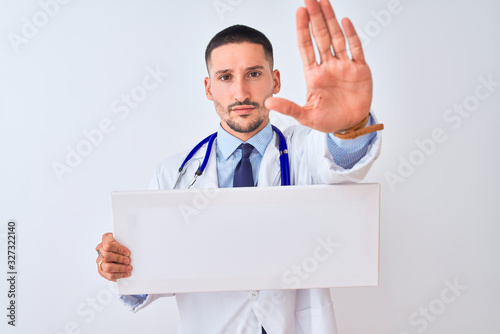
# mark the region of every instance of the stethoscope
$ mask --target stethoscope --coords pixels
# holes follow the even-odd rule
[[[198,177],[202,175],[208,163],[208,162],[213,144],[217,136],[217,131],[204,139],[193,148],[187,156],[180,167],[178,177],[174,186],[174,190],[176,188],[182,176],[186,171],[185,166],[199,149],[208,142],[206,152],[204,157],[187,189],[191,188],[196,181]],[[290,173],[288,157],[288,151],[285,137],[279,129],[272,124],[272,129],[275,131],[279,138],[280,167],[281,171],[281,186],[290,186]]]

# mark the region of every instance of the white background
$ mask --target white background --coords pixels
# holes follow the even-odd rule
[[[52,8],[52,16],[43,13],[39,1],[0,1],[0,195],[1,249],[6,249],[6,226],[9,219],[18,220],[18,291],[17,327],[6,325],[7,281],[0,283],[2,333],[92,333],[120,332],[175,333],[178,317],[174,299],[163,299],[134,315],[121,305],[109,284],[97,274],[94,249],[103,233],[111,230],[110,190],[146,189],[155,165],[170,154],[189,148],[217,127],[217,117],[203,90],[205,45],[216,32],[235,23],[247,24],[264,32],[275,45],[275,66],[281,70],[283,85],[281,95],[303,104],[305,97],[303,74],[295,37],[295,11],[301,1],[238,0],[154,1],[72,1]],[[401,0],[395,11],[388,0],[340,0],[333,3],[339,17],[349,16],[364,35],[365,54],[374,76],[374,111],[386,127],[382,154],[365,181],[382,183],[380,288],[332,289],[340,333],[369,333],[386,334],[499,332],[500,326],[495,319],[500,307],[499,226],[498,127],[499,121],[500,85],[489,89],[481,86],[480,77],[500,83],[500,4],[492,0]],[[125,118],[113,112],[112,104],[141,84],[149,66],[169,73]],[[105,118],[112,122],[112,132],[104,134],[80,161],[58,179],[53,167],[55,163],[65,164],[66,155],[87,140],[82,132],[94,130]],[[447,281],[458,283],[462,288],[456,295],[446,290],[446,304],[441,297]],[[448,109],[464,103],[471,111],[464,117]],[[282,128],[292,121],[274,114],[273,122]],[[441,131],[441,143],[428,144],[434,131]],[[23,31],[29,37],[16,47],[14,34],[23,39]],[[24,26],[35,20],[40,27],[30,31]],[[2,254],[2,269],[8,259]],[[428,143],[421,149],[417,143]]]

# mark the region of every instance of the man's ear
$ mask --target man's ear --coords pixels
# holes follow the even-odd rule
[[[209,77],[205,77],[204,82],[206,97],[211,101],[213,101],[213,97],[211,91],[211,82]]]
[[[280,73],[278,69],[274,70],[272,74],[273,76],[273,94],[278,94],[281,88],[281,84]]]

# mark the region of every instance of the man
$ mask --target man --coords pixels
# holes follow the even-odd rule
[[[215,158],[209,160],[205,173],[194,185],[199,188],[237,186],[244,153],[250,161],[248,186],[266,186],[279,185],[279,155],[268,115],[271,109],[293,117],[305,126],[292,127],[285,132],[289,147],[291,184],[337,183],[358,181],[362,179],[378,155],[380,147],[380,136],[373,131],[380,128],[369,114],[372,96],[372,80],[369,68],[365,62],[360,42],[350,21],[346,18],[342,22],[352,52],[352,60],[347,55],[345,38],[328,0],[306,0],[306,8],[299,8],[297,12],[298,44],[303,63],[308,92],[306,105],[301,107],[290,101],[272,96],[280,91],[280,72],[273,69],[272,45],[262,33],[246,26],[234,26],[221,31],[210,41],[206,51],[206,62],[209,75],[204,81],[207,98],[212,101],[221,120],[216,143],[212,148]],[[176,294],[180,318],[180,333],[329,333],[336,333],[335,319],[329,289],[308,289],[304,290],[279,290]],[[108,280],[129,277],[132,270],[129,250],[115,241],[111,233],[106,233],[96,249],[99,274]],[[150,189],[172,189],[176,186],[177,170],[187,155],[183,153],[168,159],[157,167]],[[157,295],[121,296],[124,302],[136,311],[161,296]],[[310,23],[320,56],[320,64],[317,63],[310,33]],[[191,178],[182,178],[176,187],[186,189]],[[202,147],[191,159],[202,159],[205,151]]]

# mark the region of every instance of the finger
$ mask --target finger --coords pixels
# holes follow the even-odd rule
[[[297,36],[298,46],[304,68],[307,69],[315,65],[316,65],[316,61],[314,49],[309,28],[309,19],[306,8],[300,7],[297,11],[296,16],[297,32]]]
[[[101,260],[104,262],[112,262],[122,264],[128,264],[132,263],[130,257],[126,257],[117,253],[109,252],[102,251],[98,249],[99,255],[97,258],[96,262],[100,262]]]
[[[133,269],[133,267],[129,265],[118,264],[114,263],[101,262],[100,258],[98,256],[97,261],[98,270],[99,274],[106,279],[111,281],[115,281],[120,278],[125,278],[131,276],[131,272]]]
[[[107,252],[111,252],[123,255],[124,256],[130,256],[130,252],[127,248],[120,244],[113,238],[113,234],[111,233],[107,233],[103,235],[102,242],[103,250]]]
[[[274,110],[285,115],[290,116],[294,118],[302,124],[304,120],[304,112],[302,107],[293,102],[286,99],[281,98],[277,98],[271,97],[266,100],[265,103],[266,108],[271,109],[269,110]]]
[[[133,269],[131,265],[125,265],[113,263],[109,263],[103,262],[99,271],[102,271],[103,273],[107,273],[111,274],[116,273],[130,273]]]
[[[321,0],[320,5],[330,33],[332,43],[334,52],[336,57],[343,60],[348,58],[346,50],[346,43],[345,39],[344,34],[336,18],[333,8],[328,0]]]
[[[342,20],[342,25],[346,34],[349,43],[349,47],[351,51],[352,60],[365,64],[365,59],[363,51],[361,42],[358,36],[352,23],[347,17]]]
[[[103,259],[104,257],[104,251],[102,249],[102,243],[101,243],[97,245],[95,249],[97,251],[98,255],[98,260],[99,258]]]
[[[327,25],[321,8],[317,0],[305,0],[307,10],[311,23],[312,33],[314,37],[320,56],[321,62],[327,61],[333,58],[332,51],[332,46],[330,33]]]

